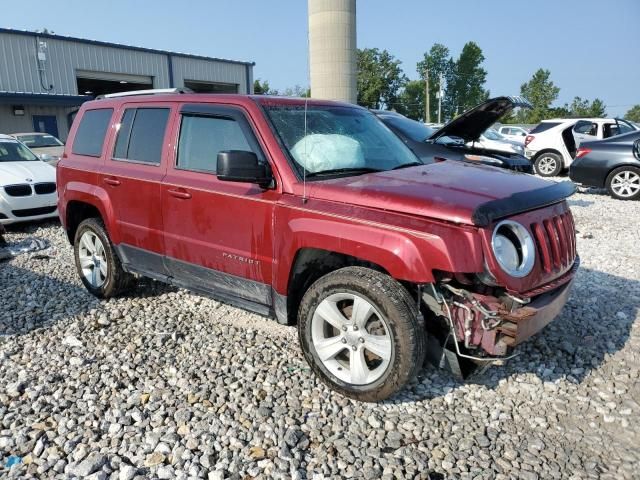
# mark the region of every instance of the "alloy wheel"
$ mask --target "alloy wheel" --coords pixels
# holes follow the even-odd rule
[[[355,385],[365,385],[376,381],[382,376],[392,360],[393,342],[386,320],[368,300],[356,294],[346,293],[337,293],[325,298],[317,307],[312,317],[311,326],[312,343],[319,359],[327,370],[342,381]]]
[[[87,230],[80,238],[80,242],[78,252],[78,257],[83,276],[93,287],[98,288],[104,284],[107,278],[108,270],[108,265],[104,246],[101,240],[94,232]]]
[[[549,175],[553,173],[556,169],[556,159],[548,156],[544,156],[538,160],[537,167],[539,172],[545,175]]]
[[[632,171],[622,171],[616,174],[611,181],[611,189],[618,196],[626,198],[632,197],[640,191],[640,175]]]

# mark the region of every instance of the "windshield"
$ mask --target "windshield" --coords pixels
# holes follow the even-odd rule
[[[63,146],[63,143],[55,137],[51,135],[21,135],[17,136],[18,140],[19,140],[30,148],[48,147]]]
[[[380,117],[383,122],[399,130],[410,139],[414,141],[422,142],[428,139],[433,134],[435,130],[417,121],[398,115],[381,115]]]
[[[0,162],[30,161],[39,161],[38,157],[34,154],[26,147],[17,141],[0,140]]]
[[[305,105],[266,105],[265,109],[278,134],[295,163],[300,173],[319,174],[323,172],[350,175],[369,172],[390,170],[405,165],[420,163],[413,153],[404,143],[370,112],[362,109],[349,107],[309,105],[305,114]]]
[[[483,134],[486,138],[490,140],[501,141],[505,140],[505,137],[504,137],[499,133],[495,130],[491,129],[487,129]]]

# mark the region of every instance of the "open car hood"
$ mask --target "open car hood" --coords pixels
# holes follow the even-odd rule
[[[529,108],[533,107],[525,98],[518,96],[504,96],[491,99],[471,109],[466,111],[435,132],[428,140],[433,141],[445,136],[462,138],[466,142],[476,141],[484,131],[502,117],[510,112],[516,107]]]

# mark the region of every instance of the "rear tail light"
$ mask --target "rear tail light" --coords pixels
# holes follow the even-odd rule
[[[524,144],[526,147],[535,137],[532,135],[527,135],[525,139]]]
[[[575,157],[575,159],[578,159],[586,155],[591,152],[591,149],[587,148],[580,147],[577,151]]]

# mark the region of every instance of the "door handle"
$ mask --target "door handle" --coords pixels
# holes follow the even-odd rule
[[[105,177],[107,178],[104,178],[104,183],[114,186],[118,186],[122,183],[120,181],[114,178],[109,177]]]
[[[168,192],[170,195],[176,198],[183,199],[189,199],[193,196],[190,193],[182,189],[169,189]]]

